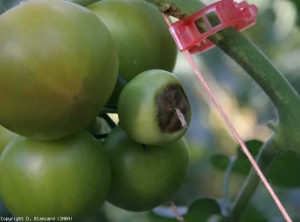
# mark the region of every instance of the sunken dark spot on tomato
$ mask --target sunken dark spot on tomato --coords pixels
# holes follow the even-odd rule
[[[183,128],[182,124],[176,113],[176,109],[179,109],[185,118],[186,122],[190,122],[191,112],[191,106],[182,86],[179,84],[170,84],[160,93],[156,97],[156,117],[160,130],[165,133],[173,133],[179,131]]]

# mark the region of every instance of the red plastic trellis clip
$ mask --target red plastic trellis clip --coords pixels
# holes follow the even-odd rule
[[[233,26],[237,29],[241,31],[255,24],[256,22],[256,17],[258,10],[255,5],[250,5],[245,1],[238,3],[233,0],[222,0],[212,4],[200,10],[183,20],[180,20],[172,24],[169,29],[180,51],[187,50],[192,54],[194,53],[203,52],[214,47],[216,45],[206,38],[209,36],[229,26]],[[216,25],[212,25],[208,18],[210,13],[215,13],[218,17],[220,23]],[[202,31],[198,30],[196,22],[203,21],[206,27],[206,31],[201,33]]]

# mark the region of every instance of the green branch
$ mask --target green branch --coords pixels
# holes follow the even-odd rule
[[[236,222],[240,220],[239,219],[250,200],[256,189],[260,183],[260,178],[258,177],[256,172],[252,169],[249,174],[243,185],[234,202],[231,207],[230,212],[228,217],[228,221],[232,222]],[[256,161],[258,164],[262,172],[266,172],[268,170],[272,163],[280,153],[279,148],[275,142],[276,141],[272,138],[275,134],[268,139],[268,141],[264,143],[256,159]]]
[[[280,113],[293,113],[297,114],[297,112],[291,107],[300,106],[300,98],[294,89],[280,72],[260,50],[249,40],[241,33],[231,26],[213,35],[209,39],[212,41],[234,60],[256,81],[269,97],[277,109],[279,116],[285,116]],[[206,5],[198,0],[145,0],[157,6],[160,11],[178,18],[182,19],[202,8]],[[219,19],[213,16],[209,17],[211,23],[215,23]],[[200,29],[205,30],[205,25],[200,23],[198,25]]]
[[[228,215],[231,209],[230,203],[229,190],[230,181],[230,177],[232,173],[233,168],[236,162],[237,158],[238,157],[234,156],[229,159],[229,163],[226,170],[224,174],[223,185],[223,194],[224,206],[225,216],[229,216]]]

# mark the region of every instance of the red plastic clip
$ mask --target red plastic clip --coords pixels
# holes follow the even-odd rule
[[[214,47],[216,45],[209,40],[208,41],[207,37],[229,26],[233,26],[237,29],[241,31],[255,24],[256,22],[256,17],[258,10],[255,5],[250,5],[245,1],[238,3],[233,0],[222,0],[212,4],[202,9],[183,20],[180,20],[172,24],[169,29],[180,51],[187,50],[192,54],[193,53],[203,52]],[[218,17],[220,23],[216,25],[212,25],[208,18],[210,13],[215,13]],[[206,31],[201,33],[196,24],[199,21],[203,21],[206,27]]]

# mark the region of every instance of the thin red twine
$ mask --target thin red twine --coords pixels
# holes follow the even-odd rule
[[[263,183],[268,191],[287,222],[292,222],[292,221],[288,214],[275,193],[272,188],[270,184],[267,180],[262,172],[244,143],[234,127],[224,111],[222,107],[211,91],[203,76],[200,72],[198,68],[188,50],[184,50],[183,52],[196,74],[198,78],[201,82],[207,92],[219,111],[222,117],[225,121],[227,125],[232,133],[234,137],[241,147],[242,150],[245,154],[249,160]],[[166,21],[169,27],[172,25],[167,15],[163,14],[164,18]]]

